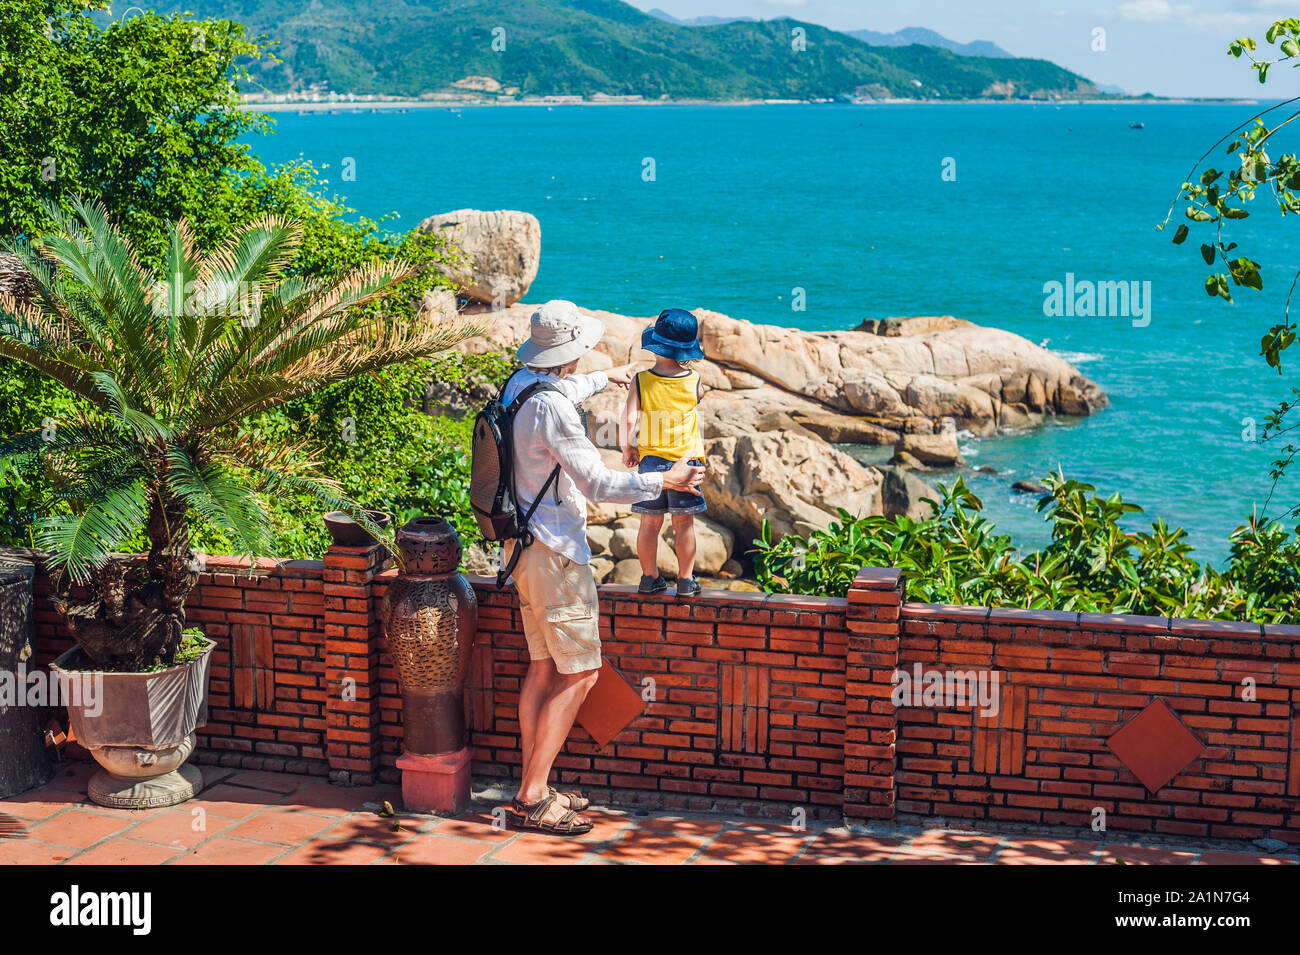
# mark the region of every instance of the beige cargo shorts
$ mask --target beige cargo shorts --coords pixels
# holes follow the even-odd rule
[[[512,574],[519,597],[523,628],[532,661],[552,658],[559,673],[572,674],[601,668],[601,643],[599,633],[597,588],[590,565],[578,563],[535,541],[524,549]],[[516,542],[506,544],[506,559]]]

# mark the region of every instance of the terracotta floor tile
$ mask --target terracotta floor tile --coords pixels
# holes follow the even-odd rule
[[[305,786],[291,793],[276,805],[304,808],[320,814],[343,814],[365,811],[363,807],[368,802],[379,803],[388,800],[397,810],[401,811],[400,790],[393,787],[352,787],[336,786],[322,782],[317,782]]]
[[[916,836],[909,845],[915,849],[929,851],[933,850],[947,855],[985,860],[990,856],[1001,841],[998,836],[958,833],[942,830],[931,830]]]
[[[1044,837],[1008,837],[1006,841],[1008,845],[1027,851],[1038,851],[1090,857],[1097,855],[1101,849],[1101,844],[1084,840]]]
[[[259,865],[266,864],[286,850],[283,846],[267,845],[222,836],[218,836],[174,858],[170,864],[195,865]]]
[[[277,805],[283,796],[275,793],[244,787],[229,786],[223,783],[204,790],[199,796],[184,803],[188,808],[201,807],[210,814],[232,819],[244,818],[268,806]]]
[[[574,864],[593,851],[593,846],[577,837],[563,837],[532,833],[520,833],[517,838],[493,851],[490,859],[497,861],[530,864]]]
[[[657,864],[682,864],[700,849],[700,840],[696,838],[684,838],[671,831],[637,828],[624,833],[611,845],[600,851],[600,856],[608,860]]]
[[[331,826],[322,833],[322,838],[337,838],[389,847],[402,844],[419,834],[418,821],[405,817],[381,817],[371,814],[365,814],[346,818]],[[393,829],[396,822],[401,828]]]
[[[1104,847],[1097,863],[1103,865],[1115,864],[1122,859],[1124,864],[1192,864],[1196,858],[1195,853],[1147,847],[1121,845]]]
[[[806,838],[780,834],[776,831],[746,830],[728,830],[717,837],[703,852],[704,856],[740,863],[787,864],[806,844]]]
[[[1095,856],[1078,853],[1073,854],[1035,847],[1013,845],[1001,849],[992,859],[993,864],[1002,865],[1091,865],[1095,863]]]
[[[40,820],[70,807],[84,805],[87,801],[84,791],[80,793],[43,787],[26,793],[0,800],[0,814],[5,814],[31,821]]]
[[[225,778],[223,784],[255,789],[282,794],[291,793],[306,786],[321,783],[321,778],[317,777],[283,773],[260,771],[239,771]]]
[[[723,826],[723,822],[704,819],[671,816],[630,817],[638,829],[657,832],[668,832],[682,838],[707,839],[719,833]]]
[[[132,827],[126,834],[129,838],[179,849],[192,847],[232,825],[232,820],[204,812],[200,816],[187,804],[171,808]]]
[[[502,817],[506,824],[504,828],[498,825],[494,825],[495,819],[490,813],[472,812],[450,819],[434,820],[425,831],[432,832],[445,836],[454,836],[488,842],[504,842],[513,837],[517,831],[509,827],[509,816]]]
[[[398,864],[435,865],[463,865],[475,863],[492,851],[492,845],[466,839],[444,837],[436,834],[423,834],[393,851],[393,857]]]
[[[822,833],[805,850],[801,858],[822,859],[843,859],[868,862],[886,862],[903,843],[900,839],[872,835],[839,833]]]
[[[69,859],[67,865],[160,865],[185,850],[180,846],[159,846],[124,838],[115,838]]]
[[[306,841],[335,823],[332,819],[299,811],[276,809],[268,810],[251,818],[228,830],[225,834],[234,837],[289,846],[294,846]]]
[[[889,861],[889,865],[962,865],[983,864],[972,857],[958,857],[936,852],[911,850],[905,847],[899,850]]]
[[[1256,855],[1244,853],[1218,852],[1216,851],[1203,853],[1200,858],[1200,864],[1207,865],[1294,865],[1294,860],[1265,855]]]
[[[632,818],[626,815],[608,812],[592,808],[580,813],[593,823],[593,828],[590,832],[578,837],[581,841],[588,842],[608,841],[624,830],[630,828],[633,824]]]
[[[62,845],[58,846],[20,837],[0,839],[0,864],[9,864],[28,865],[61,863],[79,851]]]
[[[865,865],[872,864],[873,860],[862,858],[845,858],[801,856],[793,860],[792,864],[797,865]]]
[[[79,848],[87,848],[105,838],[120,833],[131,825],[129,819],[122,817],[113,817],[81,809],[72,809],[31,827],[27,832],[28,837],[56,844]]]
[[[388,848],[344,839],[316,839],[276,861],[276,865],[364,865],[377,860],[388,852]]]

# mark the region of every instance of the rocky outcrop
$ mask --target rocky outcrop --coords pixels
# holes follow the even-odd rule
[[[698,367],[710,391],[701,407],[705,428],[717,436],[753,432],[753,422],[769,412],[788,412],[809,430],[864,443],[893,444],[902,433],[930,434],[945,417],[957,427],[981,436],[1038,426],[1047,415],[1085,415],[1109,403],[1100,388],[1059,356],[1012,333],[944,316],[897,322],[898,334],[876,334],[870,331],[810,332],[737,320],[713,311],[696,310],[707,360]],[[629,362],[641,357],[640,333],[654,318],[635,318],[589,309],[607,325],[605,339],[579,370]],[[533,306],[518,304],[495,313],[486,334],[463,347],[478,351],[513,349],[526,335]]]
[[[902,515],[918,521],[928,519],[933,512],[926,499],[939,502],[938,491],[902,467],[881,466],[877,469],[882,473],[882,509],[884,516],[891,518]]]
[[[894,446],[893,464],[916,470],[962,466],[957,430],[983,435],[1040,425],[1047,415],[1086,415],[1108,403],[1100,388],[1058,356],[1014,334],[946,316],[884,321],[845,332],[809,332],[739,321],[712,311],[696,310],[707,357],[697,367],[708,390],[699,408],[709,471],[703,491],[709,501],[708,518],[734,536],[731,557],[744,557],[766,517],[777,536],[827,526],[840,506],[855,514],[929,516],[921,498],[937,496],[931,486],[902,470],[864,466],[834,444]],[[646,358],[639,345],[642,330],[654,320],[587,309],[607,327],[601,344],[580,361],[582,372]],[[609,465],[620,470],[619,427],[626,393],[613,387],[583,403],[589,433]],[[459,347],[469,352],[513,351],[526,336],[533,306],[520,303],[493,312],[484,335]],[[629,558],[613,552],[613,536],[632,526],[627,505],[591,504],[588,522],[614,530],[593,531],[593,549],[599,541],[613,570],[629,576]],[[661,569],[671,564],[661,548]]]
[[[825,528],[841,507],[858,517],[882,513],[880,471],[865,467],[849,455],[817,439],[791,432],[771,432],[716,439],[706,445],[707,474],[702,488],[713,519],[727,526],[746,547],[759,536],[764,519],[769,521],[775,537]]]
[[[880,335],[865,331],[813,332],[754,324],[700,309],[702,343],[710,360],[758,374],[773,384],[841,412],[890,419],[952,417],[957,426],[985,436],[1003,427],[1003,405],[1013,406],[1009,417],[1019,426],[1033,413],[1084,415],[1108,403],[1100,388],[1056,355],[1013,333],[954,320],[948,327],[934,319],[912,328],[904,324],[897,335]]]
[[[536,278],[540,261],[541,243],[540,223],[532,214],[509,210],[487,211],[463,209],[431,216],[421,222],[417,230],[423,233],[445,231],[450,241],[464,252],[468,260],[464,271],[452,277],[463,287],[460,294],[470,301],[494,307],[508,306],[519,301]]]

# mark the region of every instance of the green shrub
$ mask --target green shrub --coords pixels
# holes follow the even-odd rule
[[[982,503],[959,478],[951,488],[939,484],[939,500],[929,500],[931,515],[921,522],[904,516],[855,518],[845,510],[826,530],[774,540],[766,522],[755,545],[755,576],[766,591],[844,596],[861,566],[897,567],[907,576],[907,598],[923,602],[1248,620],[1274,623],[1300,620],[1300,533],[1287,533],[1281,524],[1251,522],[1233,532],[1230,562],[1223,571],[1196,562],[1184,531],[1157,521],[1146,531],[1127,531],[1120,521],[1142,509],[1115,494],[1102,499],[1092,486],[1051,474],[1045,479],[1050,491],[1037,505],[1051,525],[1051,542],[1041,550],[1022,556],[982,513]]]

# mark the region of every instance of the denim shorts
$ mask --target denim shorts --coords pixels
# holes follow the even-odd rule
[[[706,504],[703,494],[666,489],[655,498],[633,504],[632,510],[639,513],[683,515],[701,513],[706,510]],[[639,473],[658,473],[670,470],[677,462],[653,455],[642,456],[639,466]],[[690,458],[689,463],[693,465],[702,466],[704,462],[697,458]]]

